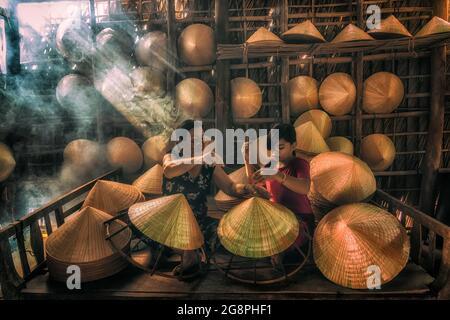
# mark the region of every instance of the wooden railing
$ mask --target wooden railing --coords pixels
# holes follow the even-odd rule
[[[66,217],[75,212],[81,207],[82,203],[78,198],[84,195],[93,187],[97,180],[104,179],[117,180],[120,175],[120,171],[112,171],[66,194],[8,226],[0,231],[0,282],[5,299],[20,299],[20,290],[30,278],[41,271],[45,265],[44,245],[41,228],[45,228],[47,234],[51,234],[54,227],[58,227],[63,224]],[[432,284],[432,288],[438,298],[450,299],[450,227],[443,224],[422,212],[404,203],[381,190],[377,190],[372,202],[397,216],[408,231],[411,241],[411,250],[410,257],[412,261],[421,266],[435,279]],[[22,272],[18,273],[10,240],[17,242],[18,255],[17,260]],[[34,265],[30,265],[30,257],[27,253],[27,242],[35,259]],[[75,204],[71,204],[67,210],[63,207],[69,203],[77,200]],[[50,215],[55,214],[56,223],[52,223]],[[39,225],[40,219],[46,225]]]
[[[40,208],[35,210],[4,228],[0,230],[0,283],[4,298],[9,299],[15,299],[20,297],[19,293],[25,282],[41,271],[46,263],[44,251],[43,229],[45,234],[50,235],[54,229],[59,227],[65,222],[65,218],[74,213],[80,209],[86,195],[93,187],[98,180],[117,180],[120,176],[120,170],[113,170],[63,195]],[[11,244],[16,244],[17,250],[13,249]],[[64,207],[69,205],[69,209]]]
[[[411,246],[410,258],[413,262],[422,267],[435,279],[430,288],[437,294],[438,298],[445,299],[450,299],[450,227],[442,223],[430,216],[401,201],[381,190],[377,190],[372,202],[379,206],[396,215],[407,230],[410,236]]]

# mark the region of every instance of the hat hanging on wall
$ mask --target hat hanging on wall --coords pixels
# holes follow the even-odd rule
[[[361,144],[361,159],[365,161],[373,171],[383,171],[390,167],[393,163],[395,159],[396,153],[396,149],[394,144],[391,139],[387,136],[383,134],[372,134],[362,139]]]
[[[310,20],[305,20],[307,21],[302,22],[285,32],[281,36],[282,40],[288,43],[322,43],[326,41],[322,35],[316,27]]]
[[[368,34],[372,36],[377,39],[388,39],[403,38],[407,37],[408,38],[412,37],[412,35],[407,29],[394,15],[390,15],[388,18],[384,19],[380,22],[379,28],[375,28],[368,31]]]
[[[181,33],[178,39],[178,51],[181,58],[186,64],[194,66],[210,65],[213,64],[216,59],[216,44],[214,31],[211,27],[204,24],[200,24],[192,24],[186,27]]]
[[[423,37],[435,34],[444,33],[450,32],[450,23],[447,21],[443,19],[436,16],[435,16],[414,36],[419,37]]]
[[[0,182],[1,182],[7,179],[13,171],[16,165],[16,162],[12,153],[10,149],[6,144],[0,143]]]
[[[201,119],[209,114],[214,104],[214,96],[212,90],[206,82],[196,78],[187,78],[178,83],[175,89],[175,106],[188,117],[191,117],[195,119]]]
[[[239,77],[231,80],[231,104],[234,118],[249,118],[257,114],[260,109],[262,105],[262,93],[257,83],[252,80],[248,78],[243,77]]]
[[[315,126],[321,134],[324,139],[328,138],[331,132],[332,128],[332,123],[331,119],[325,111],[321,110],[310,110],[300,115],[294,123],[294,127],[299,126],[307,122],[311,121]]]
[[[106,151],[107,159],[110,165],[115,168],[121,168],[126,173],[133,173],[137,171],[142,167],[143,161],[143,156],[141,150],[137,144],[132,140],[128,138],[124,137],[117,137],[112,139],[107,143],[106,147]]]
[[[314,78],[307,76],[298,76],[288,81],[289,93],[289,102],[291,115],[298,116],[307,111],[313,109],[317,109],[319,106],[318,87],[318,83]]]
[[[329,148],[326,143],[320,131],[316,127],[312,121],[307,122],[300,125],[295,128],[296,132],[297,149],[304,152],[308,154],[315,155],[325,152],[329,151]]]
[[[353,155],[354,153],[354,147],[352,141],[345,137],[339,136],[334,136],[336,137],[331,137],[326,140],[326,142],[330,149],[330,151],[340,152],[345,153],[349,155]]]
[[[246,43],[249,44],[265,45],[282,44],[283,42],[279,37],[270,31],[263,27],[261,27],[247,39]]]
[[[349,24],[330,42],[332,43],[336,43],[351,42],[358,41],[375,40],[375,39],[363,30],[353,24]]]
[[[366,79],[364,83],[363,102],[362,108],[365,112],[379,114],[386,113],[390,113],[397,109],[403,100],[404,96],[404,86],[402,81],[399,77],[392,73],[386,72],[378,72]]]
[[[333,73],[324,79],[319,89],[319,98],[322,108],[330,114],[336,116],[341,116],[350,113],[356,100],[356,87],[351,75],[344,73]]]

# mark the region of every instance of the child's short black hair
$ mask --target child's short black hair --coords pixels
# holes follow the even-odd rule
[[[287,142],[292,144],[296,142],[296,131],[293,125],[289,124],[281,123],[276,125],[270,130],[277,129],[279,130],[279,140],[283,139]],[[267,147],[269,151],[271,148],[271,137],[270,133],[269,133],[267,141]]]

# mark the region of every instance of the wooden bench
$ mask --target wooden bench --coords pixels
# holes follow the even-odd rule
[[[64,223],[65,219],[79,209],[86,194],[99,179],[120,180],[120,171],[112,171],[66,194],[8,226],[0,231],[0,284],[5,299],[144,299],[148,298],[169,299],[232,299],[387,299],[450,299],[450,228],[434,219],[378,189],[372,202],[396,215],[409,232],[411,241],[410,261],[406,267],[395,279],[378,290],[353,290],[339,286],[327,280],[312,263],[305,266],[299,273],[284,283],[268,286],[259,286],[240,284],[226,278],[212,265],[205,276],[190,282],[184,282],[155,275],[152,276],[131,266],[115,276],[92,283],[83,284],[81,290],[68,290],[64,284],[50,280],[46,267],[44,248],[44,238]],[[211,215],[218,218],[221,214],[212,208]]]

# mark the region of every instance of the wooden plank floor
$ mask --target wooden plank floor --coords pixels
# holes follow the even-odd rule
[[[23,290],[24,298],[29,299],[131,299],[147,299],[151,298],[168,299],[328,299],[358,299],[362,298],[375,299],[415,298],[420,299],[432,297],[428,286],[433,280],[422,268],[414,264],[410,263],[394,280],[383,286],[381,290],[353,290],[341,287],[332,283],[326,279],[314,265],[307,265],[287,283],[268,286],[256,286],[237,283],[227,278],[213,267],[204,277],[191,282],[184,282],[159,276],[152,276],[131,266],[115,276],[92,283],[82,285],[82,289],[71,291],[66,288],[65,284],[57,283],[49,279],[48,273],[37,276],[27,283],[27,287]]]

